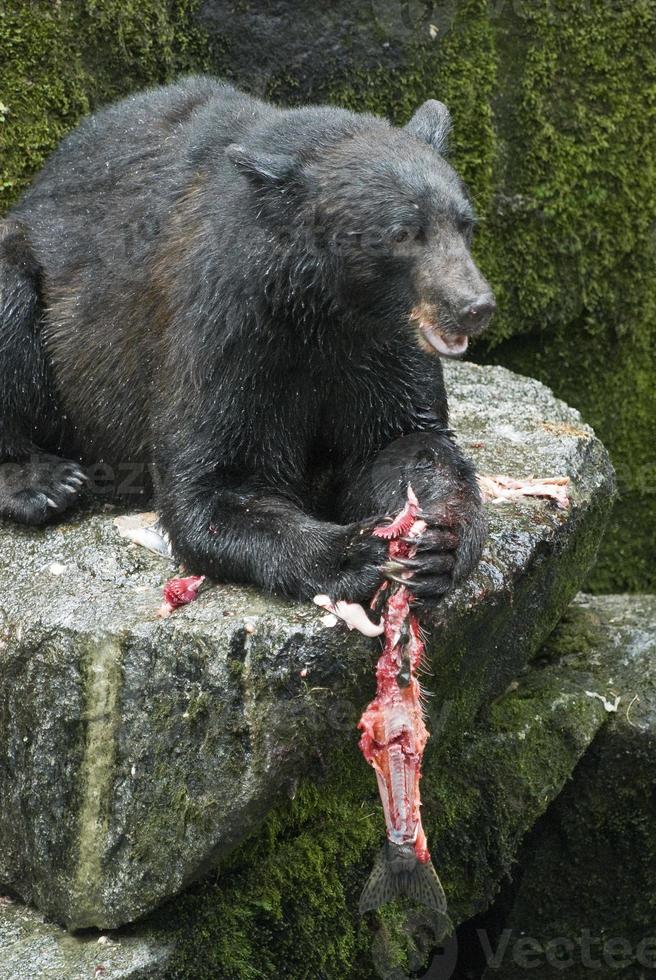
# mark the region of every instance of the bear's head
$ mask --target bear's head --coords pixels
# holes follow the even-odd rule
[[[249,179],[261,205],[259,213],[269,223],[277,216],[280,229],[294,229],[287,246],[297,254],[290,268],[303,268],[308,286],[330,292],[332,306],[347,313],[346,321],[359,324],[383,338],[403,330],[426,351],[452,357],[465,352],[469,338],[480,334],[488,324],[496,307],[491,289],[469,252],[476,218],[464,184],[443,156],[451,124],[448,108],[434,99],[421,106],[405,127],[398,129],[375,117],[328,109],[323,129],[311,127],[305,143],[292,154],[277,151],[290,143],[286,138],[273,152],[229,146],[226,154]]]

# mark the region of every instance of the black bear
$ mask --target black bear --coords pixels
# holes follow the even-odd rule
[[[494,310],[493,294],[469,254],[474,214],[463,184],[442,155],[451,120],[443,104],[429,100],[402,129],[376,117],[330,107],[278,109],[209,77],[192,77],[126,99],[91,116],[64,140],[25,195],[0,225],[0,518],[39,525],[59,515],[78,498],[89,466],[101,465],[126,496],[135,486],[152,493],[176,555],[194,573],[255,584],[276,593],[304,598],[319,592],[351,600],[369,597],[383,577],[411,573],[416,596],[437,597],[472,570],[480,555],[486,526],[473,469],[450,434],[440,356],[458,355],[486,325]],[[386,564],[386,545],[370,535],[373,525],[402,508],[411,483],[429,526],[416,557],[403,568]]]

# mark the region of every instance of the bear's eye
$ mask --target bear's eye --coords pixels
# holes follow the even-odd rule
[[[396,230],[392,235],[392,239],[395,243],[402,244],[410,241],[419,242],[423,242],[425,238],[425,234],[423,229],[419,227],[407,227]]]

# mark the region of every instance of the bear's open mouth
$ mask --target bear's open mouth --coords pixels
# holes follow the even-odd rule
[[[466,352],[468,345],[468,337],[465,335],[457,335],[444,333],[437,328],[434,324],[421,319],[419,322],[419,331],[428,344],[442,356],[453,357],[460,355]]]

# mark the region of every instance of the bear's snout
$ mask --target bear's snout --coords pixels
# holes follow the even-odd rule
[[[488,291],[479,295],[463,304],[457,315],[458,326],[462,333],[475,337],[486,329],[496,309],[496,302],[492,293]]]

